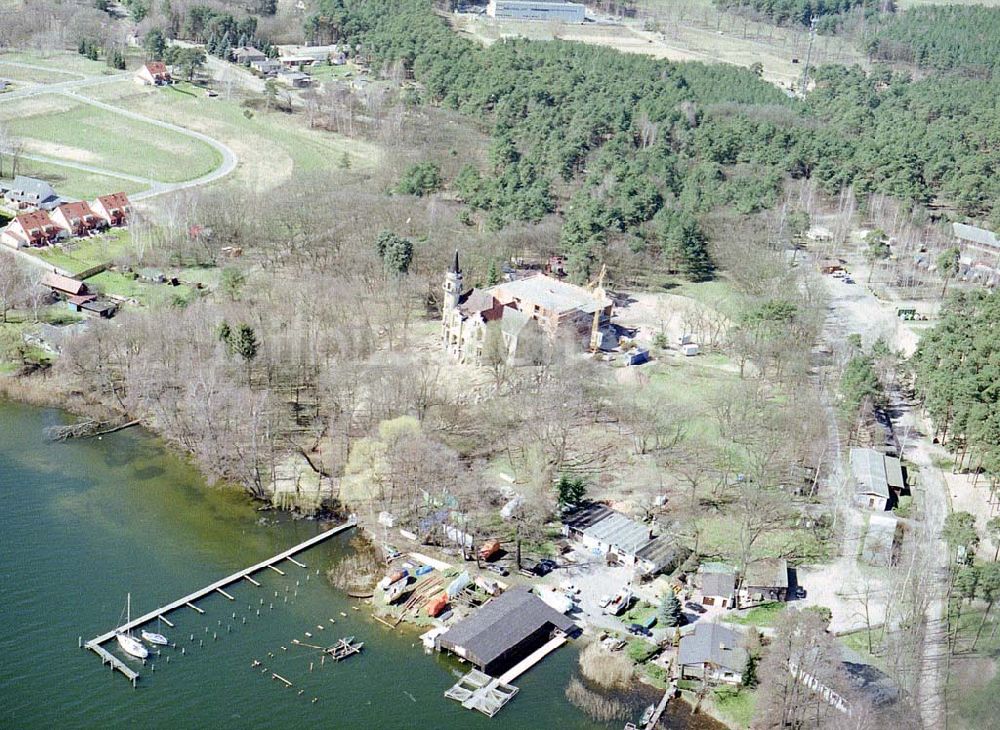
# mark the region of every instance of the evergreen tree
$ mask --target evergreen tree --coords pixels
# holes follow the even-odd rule
[[[674,592],[671,589],[661,600],[658,611],[658,621],[662,626],[671,627],[677,627],[681,626],[685,623],[685,619],[680,601]]]
[[[586,484],[582,477],[573,477],[563,474],[560,478],[556,486],[558,504],[562,507],[581,504],[586,494]]]
[[[486,284],[490,286],[494,285],[500,282],[500,274],[495,259],[490,259],[486,275]]]

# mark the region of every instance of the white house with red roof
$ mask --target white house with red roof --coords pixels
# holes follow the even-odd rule
[[[52,221],[71,236],[81,236],[86,235],[92,231],[101,229],[107,226],[107,222],[92,211],[88,203],[83,201],[63,203],[52,211],[51,216]]]
[[[146,63],[136,72],[135,77],[136,82],[142,85],[149,85],[158,86],[172,83],[172,77],[166,65],[161,61],[151,61]]]
[[[64,235],[62,228],[54,223],[48,213],[42,210],[38,210],[30,212],[19,214],[0,232],[0,240],[7,245],[19,248],[30,246],[42,246],[53,242]]]
[[[110,226],[122,226],[127,224],[131,218],[132,212],[130,201],[124,191],[98,197],[90,206],[93,212]]]

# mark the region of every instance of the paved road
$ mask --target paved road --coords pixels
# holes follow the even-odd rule
[[[163,128],[198,140],[210,146],[220,154],[223,163],[214,170],[193,180],[171,183],[125,174],[119,171],[38,155],[23,155],[28,159],[32,159],[88,172],[140,182],[149,186],[148,190],[129,196],[134,201],[145,200],[162,194],[209,184],[230,174],[238,165],[238,158],[228,146],[211,137],[178,125],[145,116],[114,105],[87,97],[77,93],[77,89],[130,79],[130,74],[120,73],[21,89],[0,96],[0,103],[47,94],[59,94],[70,98],[140,122]]]

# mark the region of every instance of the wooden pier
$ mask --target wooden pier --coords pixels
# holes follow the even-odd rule
[[[552,639],[499,677],[498,681],[503,684],[509,684],[515,679],[539,662],[546,656],[553,651],[568,641],[566,635],[562,634]]]
[[[215,582],[210,585],[143,615],[106,633],[96,637],[83,644],[84,648],[90,649],[101,656],[103,664],[109,663],[128,678],[134,684],[139,675],[111,653],[104,649],[102,645],[112,639],[119,633],[126,633],[157,618],[163,619],[164,615],[178,608],[189,607],[201,613],[205,611],[192,603],[216,591],[231,599],[233,598],[220,589],[245,578],[258,571],[269,568],[284,575],[275,565],[340,533],[356,526],[358,520],[352,515],[346,522],[323,532],[281,553]]]

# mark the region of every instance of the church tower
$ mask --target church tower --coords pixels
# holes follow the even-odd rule
[[[446,275],[445,281],[443,286],[444,292],[444,298],[443,313],[446,313],[457,308],[462,288],[463,278],[460,270],[458,252],[456,249],[453,263]]]

